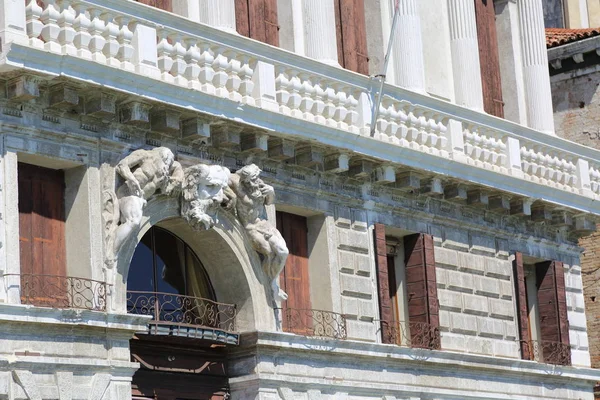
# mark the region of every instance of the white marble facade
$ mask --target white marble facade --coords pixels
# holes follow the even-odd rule
[[[182,237],[204,263],[219,300],[237,306],[240,345],[230,348],[231,399],[291,400],[296,399],[593,399],[592,389],[600,374],[590,368],[577,237],[589,232],[600,214],[600,153],[553,136],[545,97],[534,91],[549,79],[539,67],[539,29],[524,36],[513,30],[514,42],[528,52],[512,56],[503,73],[513,68],[515,94],[527,108],[512,110],[523,119],[501,120],[484,114],[467,78],[478,71],[463,60],[474,58],[473,21],[450,17],[443,24],[444,64],[436,66],[445,82],[427,74],[433,58],[426,45],[434,33],[419,1],[400,1],[403,40],[395,47],[411,64],[396,58],[375,130],[371,136],[370,80],[335,66],[336,50],[313,42],[333,35],[323,24],[332,19],[329,2],[293,0],[279,13],[292,19],[281,26],[285,51],[235,35],[234,0],[174,1],[175,15],[123,0],[42,1],[0,0],[0,232],[0,400],[123,400],[131,398],[131,377],[140,365],[130,361],[129,338],[146,327],[149,318],[126,313],[126,275],[138,241],[155,224]],[[20,280],[5,274],[20,274],[18,162],[65,170],[67,274],[109,284],[105,311],[48,308],[21,304]],[[376,223],[386,225],[386,234],[400,238],[412,232],[433,235],[440,316],[441,351],[382,344],[373,232]],[[557,366],[520,359],[512,260],[515,252],[564,263],[572,366]],[[307,217],[311,307],[346,315],[347,340],[319,339],[281,332],[274,307],[285,297],[276,281],[288,251],[272,222],[273,208]],[[538,17],[538,0],[510,2],[498,19],[520,31],[528,27],[528,15]],[[474,17],[466,2],[450,0],[439,9],[445,12]],[[389,29],[390,3],[383,0],[366,12],[375,12]],[[316,17],[309,23],[300,23],[308,14]]]

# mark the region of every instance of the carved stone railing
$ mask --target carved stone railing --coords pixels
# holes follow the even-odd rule
[[[344,315],[337,313],[328,311],[309,309],[282,308],[284,309],[277,309],[282,313],[283,331],[311,337],[315,337],[339,339],[343,340],[347,338],[347,332],[346,319]]]
[[[328,135],[324,143],[340,143],[351,148],[357,137],[370,136],[372,82],[369,78],[279,49],[129,1],[117,0],[43,0],[40,7],[37,0],[26,0],[27,7],[22,16],[16,11],[5,15],[16,20],[5,26],[23,27],[26,34],[14,34],[7,39],[18,45],[89,62],[155,79],[164,83],[247,105],[243,119],[250,121],[249,109],[257,108],[299,120],[297,124],[286,121],[286,129],[300,129],[297,134]],[[600,199],[600,152],[505,120],[386,84],[373,139],[364,150],[368,157],[393,157],[389,149],[407,149],[399,161],[409,167],[420,167],[426,154],[429,170],[446,174],[464,174],[463,164],[475,167],[469,181],[535,198],[536,194],[556,204],[570,203],[579,210],[596,209],[593,200]],[[544,187],[559,191],[541,193],[537,190]],[[7,0],[0,0],[7,7],[15,5]],[[388,150],[373,144],[384,142]],[[527,183],[539,184],[529,190]],[[501,179],[508,176],[519,181]],[[79,73],[86,68],[77,66]]]
[[[4,274],[2,277],[7,288],[18,288],[21,304],[33,305],[37,306],[67,309],[82,309],[98,311],[106,311],[106,299],[108,286],[107,283],[90,279],[64,276],[37,274]]]
[[[381,325],[383,343],[394,344],[401,346],[434,350],[441,350],[441,339],[439,327],[432,326],[431,324],[420,322],[390,321],[392,322],[382,321],[378,321]]]
[[[220,303],[210,300],[196,297],[173,294],[170,293],[127,291],[127,312],[133,314],[149,315],[153,317],[151,325],[156,326],[162,325],[172,327],[210,328],[226,332],[235,332],[237,311],[236,306],[231,304]]]
[[[560,342],[540,341],[523,341],[521,342],[528,351],[531,360],[532,360],[548,364],[568,366],[571,365],[571,349],[569,345]]]

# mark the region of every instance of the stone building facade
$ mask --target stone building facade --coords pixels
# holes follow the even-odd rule
[[[550,28],[575,29],[582,29],[600,27],[600,3],[595,0],[546,0],[544,3],[544,13],[545,27]]]
[[[600,373],[591,367],[585,312],[579,238],[593,233],[600,211],[600,152],[555,135],[541,0],[498,1],[434,0],[438,14],[414,0],[368,2],[339,0],[144,0],[0,0],[0,267],[0,398],[5,399],[304,399],[591,399]],[[397,36],[380,107],[374,112],[381,68],[396,3],[398,8]]]

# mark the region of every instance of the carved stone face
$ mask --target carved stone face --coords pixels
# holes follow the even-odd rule
[[[208,174],[205,177],[201,178],[197,187],[198,198],[204,200],[212,200],[217,203],[223,202],[224,198],[223,190],[228,184],[230,173],[228,169],[220,166],[210,166]]]

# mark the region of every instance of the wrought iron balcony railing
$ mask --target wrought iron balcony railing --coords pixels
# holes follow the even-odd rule
[[[530,360],[537,361],[542,363],[567,366],[571,365],[571,350],[570,345],[558,342],[544,341],[521,341],[522,346],[522,350],[528,353]]]
[[[382,337],[384,343],[396,344],[401,346],[437,350],[441,349],[441,338],[439,328],[427,323],[421,322],[389,321],[381,321]]]
[[[106,307],[107,283],[90,279],[66,276],[39,274],[2,274],[5,286],[9,289],[15,288],[19,290],[21,303],[31,305],[56,308],[75,309],[82,309],[98,311],[105,311]]]
[[[302,309],[284,308],[280,310],[282,314],[283,328],[284,331],[312,337],[317,337],[339,339],[347,339],[346,317],[338,313],[328,311],[309,309]]]
[[[151,315],[153,319],[150,325],[156,327],[161,325],[173,327],[206,328],[227,332],[235,332],[235,325],[237,312],[236,305],[220,303],[211,300],[195,297],[168,293],[154,292],[127,291],[127,307],[128,313],[146,315]]]

